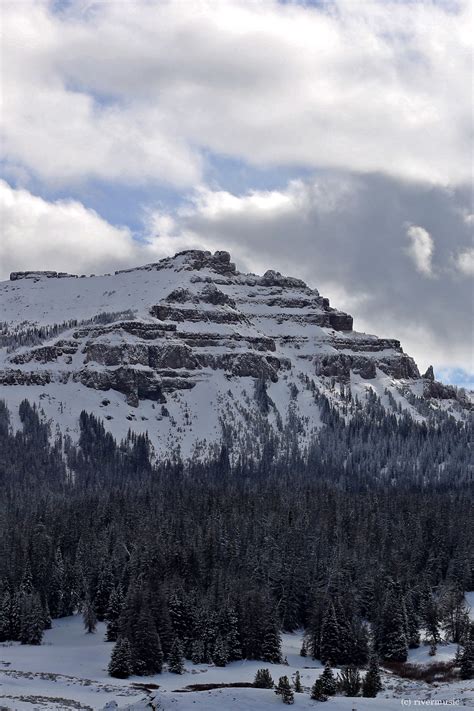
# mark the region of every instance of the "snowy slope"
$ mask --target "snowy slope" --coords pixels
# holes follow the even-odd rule
[[[78,278],[47,273],[14,273],[11,280],[0,284],[0,395],[14,411],[25,396],[40,406],[53,427],[77,439],[79,414],[83,409],[103,417],[106,427],[120,440],[130,429],[148,433],[157,455],[174,450],[186,457],[194,453],[203,454],[222,442],[224,422],[229,440],[257,448],[253,435],[263,420],[280,429],[291,419],[299,419],[302,445],[321,424],[316,392],[322,392],[342,408],[348,388],[361,399],[374,390],[389,408],[395,402],[418,418],[412,395],[426,397],[437,407],[449,408],[457,418],[463,413],[454,391],[434,382],[430,374],[422,379],[413,360],[403,352],[398,341],[354,332],[351,316],[330,307],[328,300],[299,280],[268,271],[262,277],[238,273],[226,252],[189,251],[150,265],[109,275]],[[255,390],[263,384],[265,405]]]
[[[284,634],[282,640],[282,651],[289,665],[244,660],[232,663],[223,668],[204,664],[194,665],[187,659],[183,676],[165,672],[154,677],[132,677],[126,680],[111,679],[107,674],[107,667],[113,645],[104,641],[105,626],[100,622],[95,634],[85,634],[80,615],[53,621],[53,629],[46,631],[42,646],[22,646],[17,643],[0,644],[0,706],[17,711],[39,708],[58,711],[74,708],[95,710],[117,708],[138,710],[153,708],[148,705],[152,699],[156,708],[163,711],[216,710],[263,711],[282,708],[282,703],[272,690],[245,688],[229,688],[189,692],[188,686],[194,684],[252,682],[257,668],[268,667],[273,679],[277,681],[279,676],[286,675],[290,678],[299,669],[305,693],[295,695],[294,709],[319,709],[318,704],[309,698],[309,689],[323,670],[319,662],[298,656],[302,640],[302,633]],[[450,700],[450,705],[472,708],[474,693],[472,681],[432,684],[403,680],[385,672],[383,676],[384,690],[374,699],[332,697],[327,708],[336,711],[392,711],[401,707],[401,700],[410,700],[412,707],[431,700],[435,706]],[[427,659],[433,661],[445,660],[455,654],[454,648],[440,646],[437,657]],[[411,652],[411,662],[422,656],[427,646]],[[139,684],[158,685],[160,690],[147,692]]]

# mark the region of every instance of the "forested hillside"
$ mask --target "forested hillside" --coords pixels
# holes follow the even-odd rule
[[[82,412],[80,441],[76,446],[58,433],[55,440],[37,410],[24,400],[19,410],[23,430],[14,432],[5,403],[0,405],[1,575],[0,640],[16,639],[26,644],[39,644],[51,618],[69,615],[80,608],[93,629],[96,620],[106,620],[110,649],[119,640],[114,673],[159,673],[164,661],[178,664],[183,655],[196,661],[224,665],[232,659],[251,658],[277,662],[280,656],[280,631],[306,628],[306,654],[336,664],[365,664],[373,647],[382,661],[404,661],[408,648],[418,646],[422,627],[435,645],[441,636],[460,644],[466,642],[469,627],[462,593],[474,589],[472,499],[468,424],[442,414],[419,423],[405,414],[387,412],[376,397],[347,420],[320,395],[324,424],[303,461],[290,428],[284,433],[285,455],[271,430],[261,432],[264,454],[258,462],[243,455],[231,466],[225,444],[213,462],[151,461],[147,436],[133,434],[118,444],[95,416]]]

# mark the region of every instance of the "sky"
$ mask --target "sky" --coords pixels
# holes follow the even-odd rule
[[[304,279],[340,308],[353,313],[355,329],[398,339],[423,370],[432,363],[440,380],[473,387],[472,277],[474,272],[472,165],[472,4],[466,0],[329,0],[323,1],[221,0],[0,0],[2,35],[0,42],[0,279],[7,279],[11,270],[48,269],[93,273],[152,262],[186,248],[227,249],[242,271],[262,272],[270,268]]]

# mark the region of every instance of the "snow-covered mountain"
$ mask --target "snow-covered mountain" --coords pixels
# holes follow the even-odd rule
[[[320,426],[321,393],[347,414],[349,402],[375,392],[388,408],[404,408],[420,419],[430,408],[447,410],[461,418],[467,404],[454,389],[435,382],[431,368],[422,378],[413,359],[404,353],[398,341],[355,332],[351,315],[330,307],[329,301],[302,281],[270,270],[262,276],[238,273],[227,252],[193,251],[183,252],[157,263],[102,276],[79,277],[53,272],[16,272],[0,286],[0,399],[5,399],[13,413],[24,397],[39,405],[55,428],[77,440],[81,410],[95,413],[119,440],[130,430],[147,432],[158,456],[177,450],[185,457],[206,452],[223,440],[238,442],[251,450],[255,444],[252,433],[263,423],[280,432],[297,422],[298,438],[304,444]]]

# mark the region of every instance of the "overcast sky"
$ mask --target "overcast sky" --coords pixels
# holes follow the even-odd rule
[[[439,377],[460,384],[472,384],[472,278],[474,270],[472,180],[472,71],[471,58],[472,4],[466,0],[379,0],[282,2],[267,0],[0,0],[3,34],[1,41],[1,95],[0,280],[16,269],[59,269],[85,273],[149,262],[188,247],[229,250],[241,269],[260,272],[272,268],[303,278],[339,307],[353,313],[356,329],[398,338],[423,369],[432,362]]]

